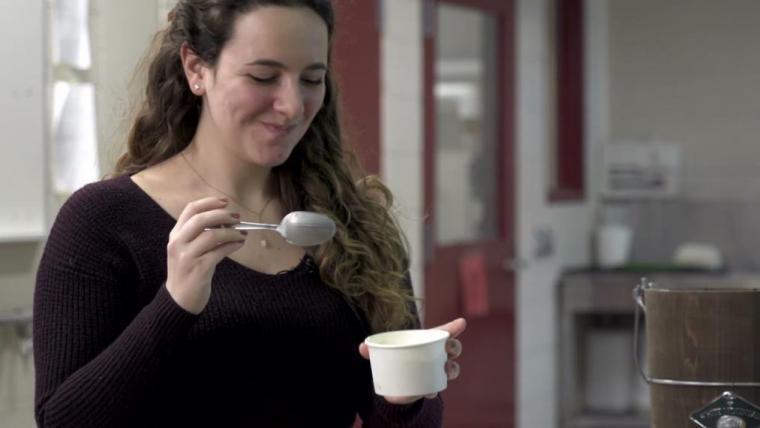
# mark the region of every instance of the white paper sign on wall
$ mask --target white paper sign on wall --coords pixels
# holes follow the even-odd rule
[[[681,157],[681,146],[675,143],[639,142],[607,143],[604,148],[603,159],[603,168],[602,193],[605,198],[615,199],[646,198],[656,198],[671,197],[678,194],[680,183]]]

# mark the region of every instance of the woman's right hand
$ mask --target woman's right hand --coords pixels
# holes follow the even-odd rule
[[[239,221],[239,214],[234,214],[224,209],[229,204],[226,199],[210,197],[191,202],[185,206],[170,234],[167,249],[167,275],[166,288],[176,303],[188,312],[199,314],[207,305],[211,292],[211,282],[217,264],[225,257],[242,247],[245,241],[245,232],[219,226],[234,224]]]

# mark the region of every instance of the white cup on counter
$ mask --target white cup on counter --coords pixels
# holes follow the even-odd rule
[[[629,262],[632,240],[632,231],[630,227],[620,224],[607,224],[598,226],[596,240],[596,257],[597,265],[602,268],[612,268],[622,266]]]

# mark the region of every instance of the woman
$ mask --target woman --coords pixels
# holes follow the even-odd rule
[[[417,322],[407,274],[408,261],[403,238],[390,212],[391,197],[385,186],[371,178],[356,185],[341,147],[335,89],[328,63],[333,31],[333,12],[329,0],[186,0],[176,6],[149,64],[146,96],[128,137],[128,151],[118,160],[115,177],[83,187],[62,208],[52,230],[39,268],[35,298],[36,419],[41,427],[178,426],[302,426],[349,427],[358,413],[366,426],[439,426],[443,405],[438,397],[378,397],[373,393],[366,349],[359,345],[369,333],[414,326]],[[297,210],[324,212],[336,221],[337,233],[329,243],[309,249],[293,246],[272,232],[240,232],[226,226],[241,220],[278,224],[286,213]],[[456,336],[464,329],[464,319],[441,326]],[[458,356],[462,344],[453,338],[449,343],[450,358]],[[446,368],[451,379],[459,373],[457,364],[450,360]]]

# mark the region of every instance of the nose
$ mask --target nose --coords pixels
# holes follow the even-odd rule
[[[274,110],[286,117],[288,121],[291,121],[302,116],[304,111],[304,99],[301,90],[300,82],[296,80],[295,82],[291,79],[282,79],[281,84],[275,96],[274,105]]]

